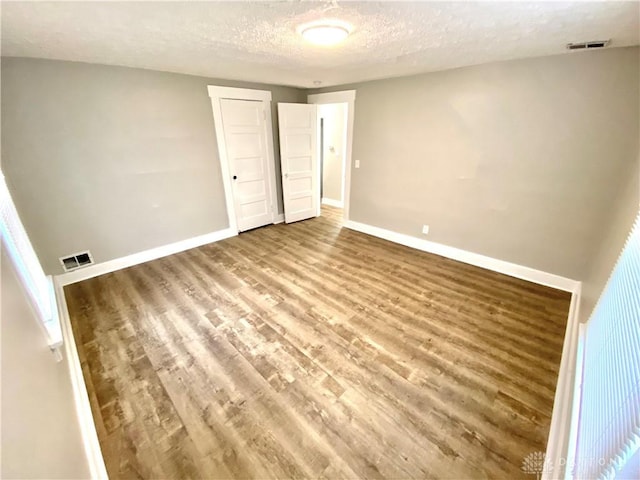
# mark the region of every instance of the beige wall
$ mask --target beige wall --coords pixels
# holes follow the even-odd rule
[[[350,219],[579,280],[586,276],[590,258],[594,257],[619,189],[637,155],[639,104],[639,48],[622,48],[497,63],[415,76],[323,89],[317,92],[356,89],[353,159],[361,160],[361,169],[352,169]],[[421,236],[422,224],[430,224],[430,236]]]
[[[2,58],[2,162],[7,181],[24,224],[46,272],[61,273],[58,257],[89,249],[98,263],[226,228],[228,224],[210,100],[206,88],[208,84],[264,89],[272,91],[276,165],[279,174],[279,150],[276,109],[276,102],[306,102],[306,96],[299,89],[233,82],[137,69],[32,59]],[[277,175],[278,209],[282,212],[280,175]]]
[[[66,357],[60,364],[56,362],[46,343],[45,337],[18,280],[12,264],[3,251],[1,257],[1,376],[2,380],[0,453],[1,457],[1,478],[7,479],[48,478],[89,478],[89,472],[76,413]]]
[[[323,188],[322,197],[337,201],[342,203],[343,184],[343,169],[346,127],[346,104],[337,103],[339,104],[324,104],[318,105],[318,112],[320,117],[324,119],[323,152]]]
[[[337,87],[331,90],[356,89],[353,159],[361,160],[361,169],[352,169],[351,219],[572,278],[583,279],[591,272],[589,261],[601,247],[602,230],[619,195],[619,186],[637,157],[639,48],[623,48],[497,63],[415,76]],[[47,273],[61,272],[57,257],[86,249],[100,262],[225,228],[227,221],[207,83],[271,89],[275,102],[304,102],[305,93],[293,88],[253,85],[126,68],[28,59],[2,59],[2,165],[20,213]],[[420,233],[423,223],[432,227],[427,238]]]
[[[599,245],[594,255],[590,258],[588,271],[583,279],[580,312],[580,320],[583,322],[587,321],[612,271],[640,209],[640,151],[637,160],[628,170],[623,180],[619,185],[619,194],[615,202],[610,206],[606,220],[601,226],[601,236]]]

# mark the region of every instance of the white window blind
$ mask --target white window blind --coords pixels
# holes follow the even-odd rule
[[[574,478],[582,479],[603,478],[614,478],[636,454],[640,446],[640,219],[639,215],[611,276],[585,329],[583,356],[582,383],[575,457],[573,468]]]
[[[42,268],[17,212],[4,178],[0,170],[0,231],[2,239],[2,244],[15,267],[32,305],[43,326],[50,348],[58,348],[62,343],[62,337],[52,280],[50,276],[46,276]]]

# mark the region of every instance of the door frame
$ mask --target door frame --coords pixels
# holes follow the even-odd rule
[[[277,198],[276,181],[272,117],[272,96],[271,91],[239,88],[212,85],[208,85],[207,90],[211,101],[223,183],[226,207],[229,223],[229,228],[239,233],[233,195],[230,165],[224,136],[222,112],[220,101],[223,99],[257,101],[262,102],[265,109],[265,131],[268,171],[266,177],[270,198],[271,220],[273,224],[277,217]]]
[[[347,103],[347,132],[344,167],[343,196],[343,213],[344,221],[349,221],[351,181],[352,160],[353,130],[355,110],[354,111],[355,104],[356,90],[347,90],[332,92],[307,95],[307,103],[314,104],[322,104]],[[321,199],[319,199],[318,208],[320,208]],[[323,173],[319,171],[319,176]]]

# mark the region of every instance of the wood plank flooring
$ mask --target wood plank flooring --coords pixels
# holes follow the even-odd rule
[[[65,287],[65,293],[109,478],[183,479],[356,478],[530,478],[520,468],[527,453],[545,450],[570,295],[340,228],[341,210],[326,208],[319,218],[293,224],[268,226],[213,244]]]

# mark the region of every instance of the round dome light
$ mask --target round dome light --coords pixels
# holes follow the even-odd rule
[[[326,46],[331,46],[339,43],[345,40],[350,35],[350,30],[348,26],[340,23],[330,22],[319,22],[302,26],[299,30],[304,39],[315,45]]]

